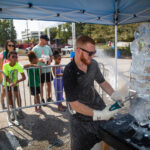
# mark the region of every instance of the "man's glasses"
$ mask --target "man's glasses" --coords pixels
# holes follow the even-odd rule
[[[14,45],[8,45],[8,47],[14,47]]]
[[[14,56],[14,55],[10,57],[15,58],[16,58],[17,60],[18,56]]]
[[[90,52],[82,48],[78,48],[85,52],[89,54],[89,56],[91,56],[95,54],[96,52],[97,51],[91,52],[93,51]]]

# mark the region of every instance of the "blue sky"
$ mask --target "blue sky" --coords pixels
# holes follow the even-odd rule
[[[62,22],[47,21],[32,21],[28,20],[30,21],[22,20],[14,20],[14,25],[17,32],[17,39],[21,39],[21,31],[24,31],[27,27],[27,21],[28,23],[28,29],[30,29],[30,31],[37,31],[41,30],[39,31],[45,31],[43,30],[47,27],[51,27],[58,26],[58,24],[62,24]]]

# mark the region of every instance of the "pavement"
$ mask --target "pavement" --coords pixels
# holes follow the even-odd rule
[[[68,112],[60,112],[57,110],[57,106],[54,104],[49,104],[45,107],[42,107],[42,108],[44,112],[41,114],[37,114],[34,110],[34,108],[29,108],[23,109],[24,119],[19,120],[20,125],[18,126],[8,127],[7,117],[7,113],[6,112],[0,113],[0,150],[10,150],[14,149],[21,150],[50,150],[48,149],[55,150],[69,150],[70,148],[69,122],[68,121]],[[119,78],[118,76],[119,81],[118,88],[121,92],[122,94],[126,95],[128,90],[128,86],[127,84],[129,81],[129,70],[131,63],[131,59],[119,59],[118,62]],[[103,62],[105,64],[106,68],[108,83],[109,81],[113,83],[113,79],[114,77],[112,73],[114,69],[114,58],[110,58],[106,57],[106,58],[102,55],[99,56],[94,58],[99,62]],[[27,57],[25,56],[20,56],[19,61],[22,65],[28,63]],[[25,91],[25,95],[27,100],[30,101],[30,96],[28,91],[27,82],[28,82],[26,79],[25,86],[26,86]],[[62,64],[67,64],[70,60],[70,58],[65,57],[67,58],[62,58]],[[21,85],[20,90],[20,91],[22,99],[24,99],[23,89]],[[11,143],[12,139],[13,139],[15,144]],[[33,104],[33,100],[31,99],[31,100]],[[112,71],[108,71],[111,70],[112,68]],[[23,105],[25,105],[24,102]]]

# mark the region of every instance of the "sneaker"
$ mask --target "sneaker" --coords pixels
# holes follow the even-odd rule
[[[23,119],[24,117],[22,110],[19,110],[17,113],[17,118],[19,119]]]
[[[66,108],[61,104],[59,105],[58,106],[58,111],[64,112],[65,110],[66,112]]]
[[[40,108],[39,107],[37,110],[34,111],[41,114],[43,113],[43,110]]]
[[[44,113],[44,110],[43,112],[42,108],[38,108],[38,109],[40,113]]]
[[[12,127],[13,126],[13,122],[12,124],[11,120],[8,119],[8,116],[7,119],[9,127]]]
[[[52,100],[52,98],[50,96],[47,100],[47,102],[51,102]]]
[[[11,122],[12,121],[16,120],[15,119],[14,112],[11,112],[10,115]]]
[[[44,105],[42,106],[46,106],[45,101],[43,98],[42,100],[41,100]]]
[[[10,128],[11,127],[13,126],[12,122],[8,120],[8,124]]]
[[[16,119],[13,123],[17,126],[19,126],[19,123]]]

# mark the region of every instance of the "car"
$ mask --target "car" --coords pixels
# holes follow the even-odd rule
[[[26,54],[28,54],[28,53],[32,48],[31,47],[27,47],[25,51]]]
[[[63,48],[61,48],[61,53],[62,51],[63,55],[70,53],[72,50],[73,52],[73,47],[71,46],[66,46]]]

